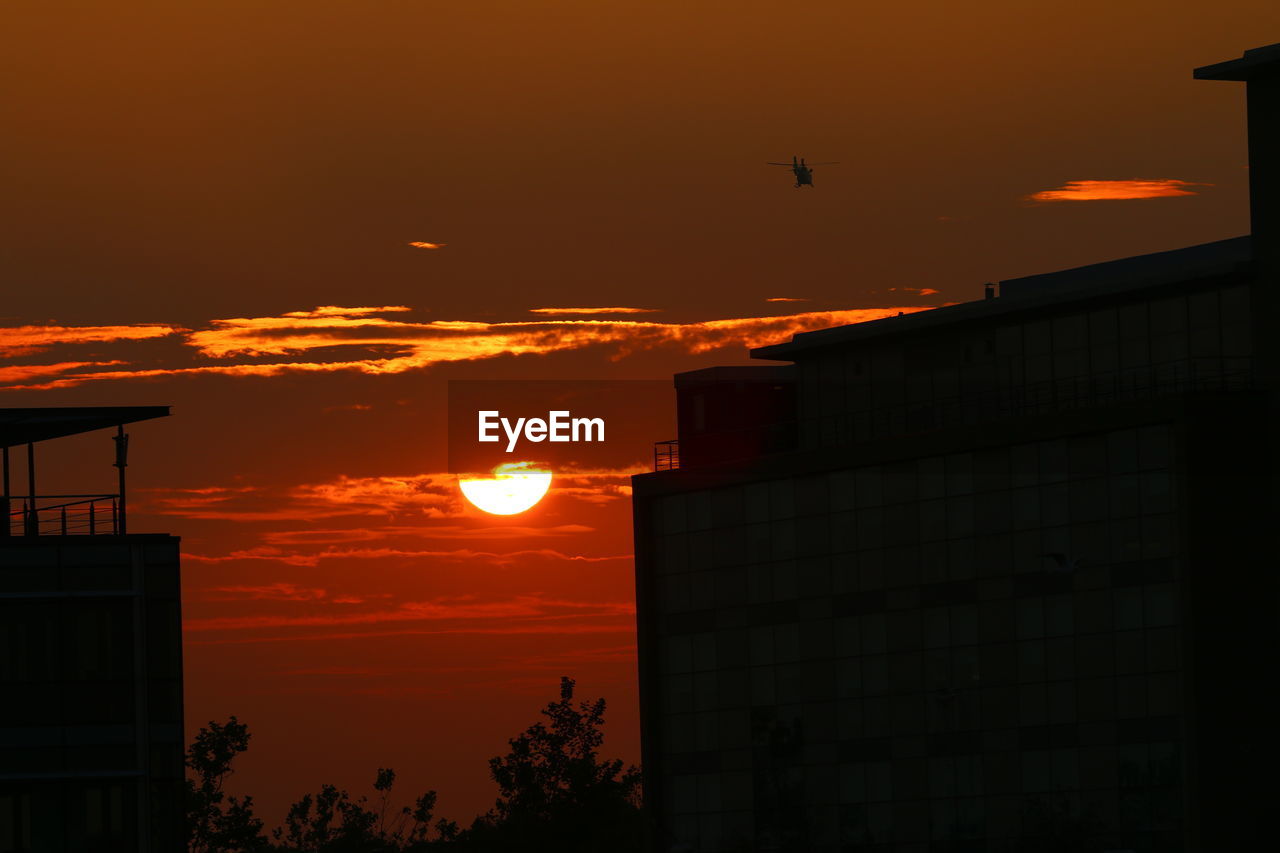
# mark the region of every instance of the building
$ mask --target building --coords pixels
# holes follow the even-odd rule
[[[0,525],[0,850],[4,853],[90,853],[185,850],[182,810],[183,774],[182,685],[178,538],[169,535],[128,533],[125,502],[126,424],[168,415],[168,407],[0,409],[0,444],[3,448],[3,521]],[[36,479],[36,450],[51,440],[107,428],[114,429],[119,486],[114,494],[41,495]],[[21,460],[13,448],[25,449],[26,493],[16,494],[12,475]]]
[[[1130,851],[1148,853],[1255,849],[1266,836],[1276,756],[1277,701],[1271,683],[1278,596],[1274,540],[1277,414],[1277,289],[1280,285],[1280,44],[1196,72],[1197,78],[1248,81],[1253,234],[1240,238],[998,283],[982,300],[905,316],[808,333],[752,353],[781,365],[697,371],[676,376],[679,440],[661,444],[655,472],[633,478],[645,798],[668,851]]]

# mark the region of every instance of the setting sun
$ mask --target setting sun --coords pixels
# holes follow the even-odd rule
[[[532,461],[501,464],[492,469],[493,477],[459,477],[459,484],[464,496],[477,508],[488,513],[498,515],[511,515],[521,513],[535,506],[547,492],[552,480],[552,471],[534,468]]]

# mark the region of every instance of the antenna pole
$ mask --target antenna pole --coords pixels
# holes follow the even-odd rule
[[[11,535],[10,496],[10,467],[9,448],[7,444],[3,449],[3,499],[2,503],[4,518],[3,527],[0,531],[0,536],[7,537]]]
[[[127,530],[125,496],[126,492],[126,474],[128,447],[128,436],[120,424],[117,433],[113,438],[116,446],[116,460],[113,464],[118,470],[118,490],[119,494],[118,527],[118,535],[125,535]]]
[[[36,480],[35,465],[34,442],[27,442],[27,465],[28,487],[27,510],[24,514],[24,534],[30,536],[38,535],[38,518],[36,506]]]

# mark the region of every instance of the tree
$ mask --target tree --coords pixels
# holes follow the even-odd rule
[[[284,826],[272,831],[280,850],[307,853],[403,853],[425,849],[437,796],[436,791],[429,791],[417,798],[412,807],[404,806],[388,821],[391,791],[395,780],[394,770],[380,767],[373,786],[380,796],[372,805],[364,795],[355,801],[344,791],[326,783],[316,795],[307,794],[290,807]],[[451,822],[440,819],[435,826],[441,838],[450,839],[457,834],[457,826]]]
[[[185,765],[191,771],[186,780],[186,811],[188,827],[189,849],[192,853],[242,853],[269,849],[262,831],[263,823],[253,815],[253,799],[247,795],[242,800],[224,793],[224,783],[232,773],[232,763],[236,756],[247,750],[250,736],[248,728],[233,715],[225,725],[212,721],[198,732],[185,757]]]
[[[641,785],[640,770],[617,759],[601,760],[597,753],[603,742],[605,699],[573,703],[574,680],[561,678],[560,701],[550,703],[542,712],[549,722],[537,722],[511,741],[509,754],[490,759],[490,774],[501,792],[493,810],[460,836],[461,842],[475,850],[518,849],[524,851],[555,851],[559,853],[598,853],[643,850],[645,824],[640,809]]]

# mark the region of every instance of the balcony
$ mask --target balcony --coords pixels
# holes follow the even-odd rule
[[[674,470],[680,468],[679,445],[679,439],[660,441],[654,443],[654,471],[661,471]]]
[[[7,519],[7,526],[0,535],[19,536],[117,535],[120,531],[120,496],[115,494],[85,495],[11,496],[0,501]]]
[[[12,537],[125,535],[127,531],[126,490],[129,438],[124,425],[169,415],[169,407],[67,407],[0,409],[0,510],[7,521],[0,528],[0,538]],[[109,436],[115,452],[110,467],[115,469],[114,493],[86,492],[42,495],[37,485],[37,446],[55,439],[114,428],[114,435]],[[14,494],[14,474],[25,467],[25,494]],[[91,475],[76,466],[77,478]],[[15,448],[25,449],[25,453],[10,453]]]

